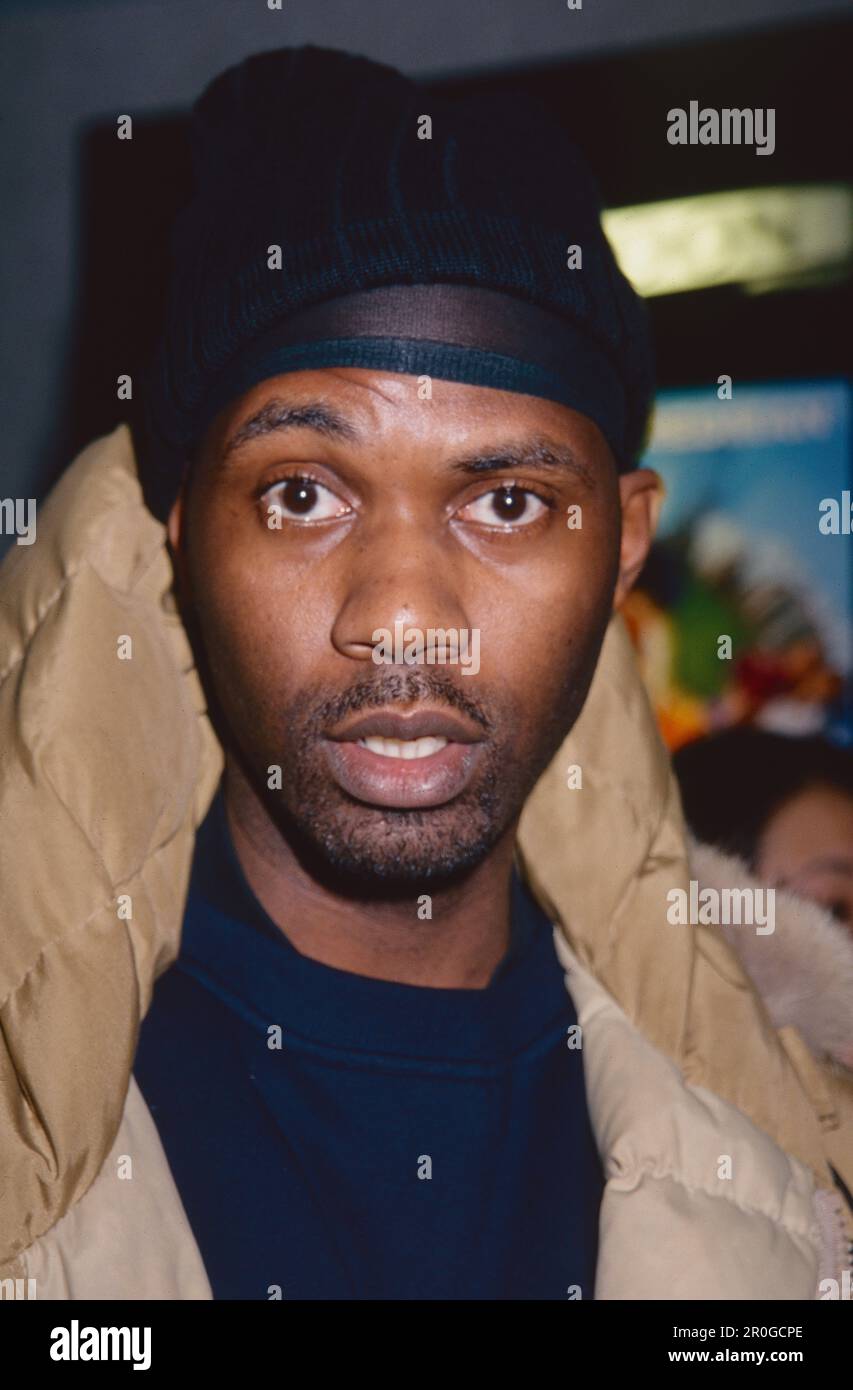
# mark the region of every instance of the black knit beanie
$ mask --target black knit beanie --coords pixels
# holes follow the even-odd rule
[[[597,190],[578,152],[561,130],[527,99],[503,103],[482,95],[455,102],[435,96],[391,68],[341,52],[308,46],[267,52],[247,59],[214,79],[193,108],[190,132],[196,186],[194,198],[178,217],[173,238],[173,275],[164,334],[145,378],[137,454],[146,503],[161,520],[166,519],[193,450],[219,409],[258,382],[286,371],[330,365],[369,366],[521,391],[562,402],[597,422],[622,469],[633,465],[641,447],[653,389],[652,353],[644,306],[618,268],[602,231]]]

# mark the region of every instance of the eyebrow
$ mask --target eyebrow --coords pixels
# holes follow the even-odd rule
[[[778,881],[780,886],[787,885],[813,872],[834,872],[847,876],[853,876],[853,863],[844,857],[829,855],[823,855],[810,860],[803,864],[795,875]]]
[[[225,445],[219,462],[220,466],[227,464],[238,450],[248,442],[276,432],[302,428],[309,428],[329,438],[353,442],[361,439],[359,433],[349,420],[323,401],[309,401],[296,405],[279,400],[271,400],[241,425]]]
[[[595,473],[569,446],[552,441],[540,436],[535,436],[520,442],[485,453],[480,452],[454,460],[451,465],[452,470],[475,476],[485,473],[536,466],[557,472],[569,473],[580,479],[591,489],[596,485]]]
[[[271,400],[241,425],[225,445],[216,467],[228,466],[236,452],[247,443],[274,433],[301,428],[311,429],[331,439],[362,443],[363,436],[350,420],[322,400],[312,400],[297,404],[289,404],[281,400]],[[596,482],[594,471],[585,464],[569,446],[538,436],[533,436],[518,443],[484,451],[480,451],[454,459],[450,465],[451,471],[472,476],[533,466],[574,475],[592,489]]]

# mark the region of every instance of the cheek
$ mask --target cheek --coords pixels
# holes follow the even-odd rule
[[[571,670],[584,661],[590,645],[596,643],[610,615],[618,556],[613,536],[600,526],[553,537],[528,563],[481,575],[481,603],[471,605],[484,615],[482,636],[483,670],[497,680],[511,670],[537,693],[546,696],[562,686]]]
[[[312,661],[312,635],[321,631],[316,584],[309,583],[303,567],[282,561],[281,552],[250,525],[234,523],[225,508],[212,508],[206,513],[201,509],[189,534],[188,559],[193,611],[217,694],[225,707],[246,709],[269,703],[279,708],[288,691],[298,686],[301,669]]]

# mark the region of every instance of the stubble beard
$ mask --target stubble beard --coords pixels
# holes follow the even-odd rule
[[[419,886],[434,889],[458,883],[483,861],[517,820],[527,795],[558,749],[584,702],[600,644],[580,675],[574,671],[540,727],[524,736],[524,712],[503,698],[470,693],[442,673],[422,669],[385,673],[378,679],[362,680],[344,692],[318,699],[316,693],[288,708],[279,737],[269,716],[251,722],[259,740],[242,738],[236,754],[266,811],[305,869],[316,879],[342,894],[365,899],[390,899],[409,896]],[[462,711],[483,729],[481,766],[473,783],[449,803],[432,808],[396,809],[366,805],[352,798],[333,780],[321,748],[322,732],[357,710],[408,704],[420,700]],[[280,768],[280,785],[270,786],[269,768]]]

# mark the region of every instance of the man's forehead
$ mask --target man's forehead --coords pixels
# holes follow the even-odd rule
[[[537,463],[543,467],[571,472],[592,486],[596,477],[596,454],[611,454],[595,423],[567,407],[535,397],[442,381],[442,408],[435,409],[435,399],[418,395],[421,378],[351,369],[338,369],[326,372],[296,373],[264,382],[240,399],[224,418],[215,434],[214,467],[228,470],[252,455],[252,443],[272,437],[283,439],[290,434],[310,432],[322,439],[347,446],[355,454],[374,445],[384,424],[396,434],[410,434],[413,445],[425,438],[454,457],[456,467],[473,471]],[[377,406],[379,397],[388,409]]]

